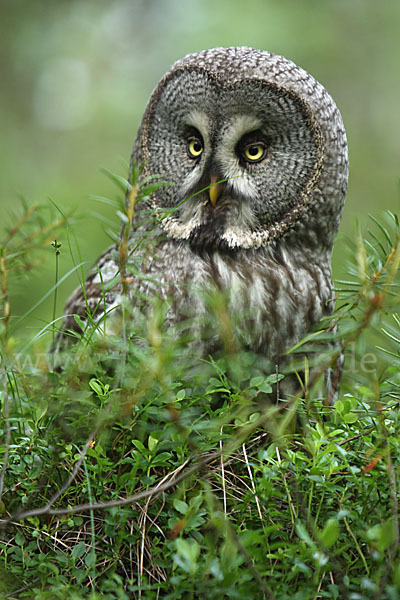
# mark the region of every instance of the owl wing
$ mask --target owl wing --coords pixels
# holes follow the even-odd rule
[[[69,298],[66,303],[61,327],[50,349],[50,353],[56,353],[66,349],[73,341],[82,336],[91,324],[100,326],[101,322],[119,305],[121,286],[119,279],[119,267],[116,245],[110,247],[101,255],[92,271],[87,278],[84,284],[78,287]]]

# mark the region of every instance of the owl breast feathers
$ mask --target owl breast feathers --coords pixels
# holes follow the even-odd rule
[[[132,250],[129,260],[132,270],[128,291],[132,309],[132,332],[135,328],[135,315],[149,316],[154,296],[167,301],[166,324],[170,329],[187,317],[197,333],[210,310],[209,296],[216,290],[223,295],[236,342],[276,363],[285,351],[303,337],[313,325],[332,311],[331,251],[339,223],[347,186],[348,166],[346,137],[340,113],[324,87],[305,71],[284,57],[245,47],[210,49],[189,55],[176,62],[157,85],[147,105],[132,153],[132,161],[143,166],[143,177],[157,174],[172,185],[159,188],[137,206],[130,237]],[[117,316],[121,300],[120,259],[117,246],[106,251],[87,280],[85,293],[79,288],[68,302],[58,345],[65,345],[68,335],[65,331],[78,329],[74,314],[87,318],[88,309],[100,325],[106,311]],[[203,351],[208,352],[218,346],[218,332],[214,331],[204,340]],[[138,237],[147,239],[145,244],[137,245]]]

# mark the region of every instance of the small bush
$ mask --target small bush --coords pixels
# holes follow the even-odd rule
[[[1,369],[2,391],[0,509],[0,591],[4,598],[107,598],[111,599],[264,598],[307,600],[311,598],[394,599],[400,596],[398,505],[400,346],[399,287],[399,224],[396,216],[388,212],[364,237],[358,232],[348,250],[348,280],[339,283],[336,314],[292,350],[302,363],[302,393],[276,402],[277,373],[260,368],[260,358],[242,350],[205,360],[190,356],[177,338],[163,330],[163,306],[156,306],[151,320],[133,333],[123,326],[121,336],[102,336],[95,320],[82,323],[82,333],[62,355],[63,370],[52,371],[45,360],[19,350],[22,342],[13,336],[8,286],[33,266],[36,255],[54,239],[54,228],[63,226],[64,218],[46,224],[40,209],[25,207],[20,223],[7,234],[1,246],[2,321],[1,328]],[[321,373],[344,352],[346,358],[339,400],[331,407],[320,392]],[[60,320],[55,316],[36,338],[55,337]],[[116,206],[124,224],[131,219],[122,199]],[[139,188],[139,200],[158,184],[152,181]],[[123,234],[118,243],[121,253],[129,235]],[[305,351],[316,360],[304,363]]]

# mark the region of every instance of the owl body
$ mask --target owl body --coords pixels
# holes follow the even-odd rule
[[[155,297],[167,303],[168,308],[165,314],[165,326],[170,329],[187,319],[191,325],[195,349],[205,356],[221,347],[220,332],[216,329],[212,335],[206,332],[211,300],[215,292],[221,292],[225,299],[235,338],[239,345],[260,354],[276,365],[281,355],[304,336],[315,323],[332,311],[332,287],[329,261],[324,261],[325,268],[300,251],[296,257],[284,247],[239,251],[233,254],[219,251],[204,256],[193,251],[186,245],[176,241],[164,240],[151,246],[152,251],[144,258],[139,250],[142,277],[137,278],[135,286],[130,289],[129,299],[133,306],[138,305],[138,296],[149,300],[140,302],[140,313],[149,318]],[[113,311],[119,307],[122,301],[122,291],[119,283],[106,296],[106,311],[100,301],[102,288],[118,275],[118,247],[109,249],[98,264],[99,271],[93,272],[86,282],[87,306],[80,287],[70,301],[72,312],[64,324],[66,329],[77,329],[72,314],[78,314],[84,318],[88,307],[99,321],[108,313],[107,332],[119,334],[119,325],[113,326]],[[136,260],[133,254],[131,262]]]
[[[220,346],[220,331],[206,331],[207,316],[212,308],[211,297],[216,291],[224,297],[235,342],[277,363],[288,348],[301,339],[321,318],[332,311],[331,251],[339,223],[346,190],[348,169],[346,136],[338,109],[324,88],[303,70],[284,58],[261,51],[242,47],[209,50],[187,56],[176,63],[155,88],[146,108],[134,147],[132,160],[143,166],[143,176],[159,175],[172,185],[160,188],[137,207],[131,238],[133,250],[129,259],[132,275],[128,293],[134,314],[150,315],[154,296],[166,302],[165,325],[170,329],[188,319],[204,354]],[[118,280],[119,259],[117,246],[104,253],[86,283],[86,302],[82,290],[77,290],[67,305],[64,329],[76,329],[73,313],[84,317],[88,307],[100,322],[109,310],[117,314],[121,299],[121,284]],[[104,289],[112,280],[116,283],[105,294]],[[146,237],[146,244],[136,244],[140,237]]]

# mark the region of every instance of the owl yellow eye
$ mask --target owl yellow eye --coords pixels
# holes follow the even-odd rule
[[[193,159],[197,158],[202,154],[203,150],[203,144],[201,140],[199,138],[195,137],[191,137],[188,139],[187,146],[187,152],[189,157]]]
[[[261,142],[257,143],[250,144],[244,148],[243,153],[245,159],[249,162],[259,162],[265,158],[267,149],[264,143]]]

